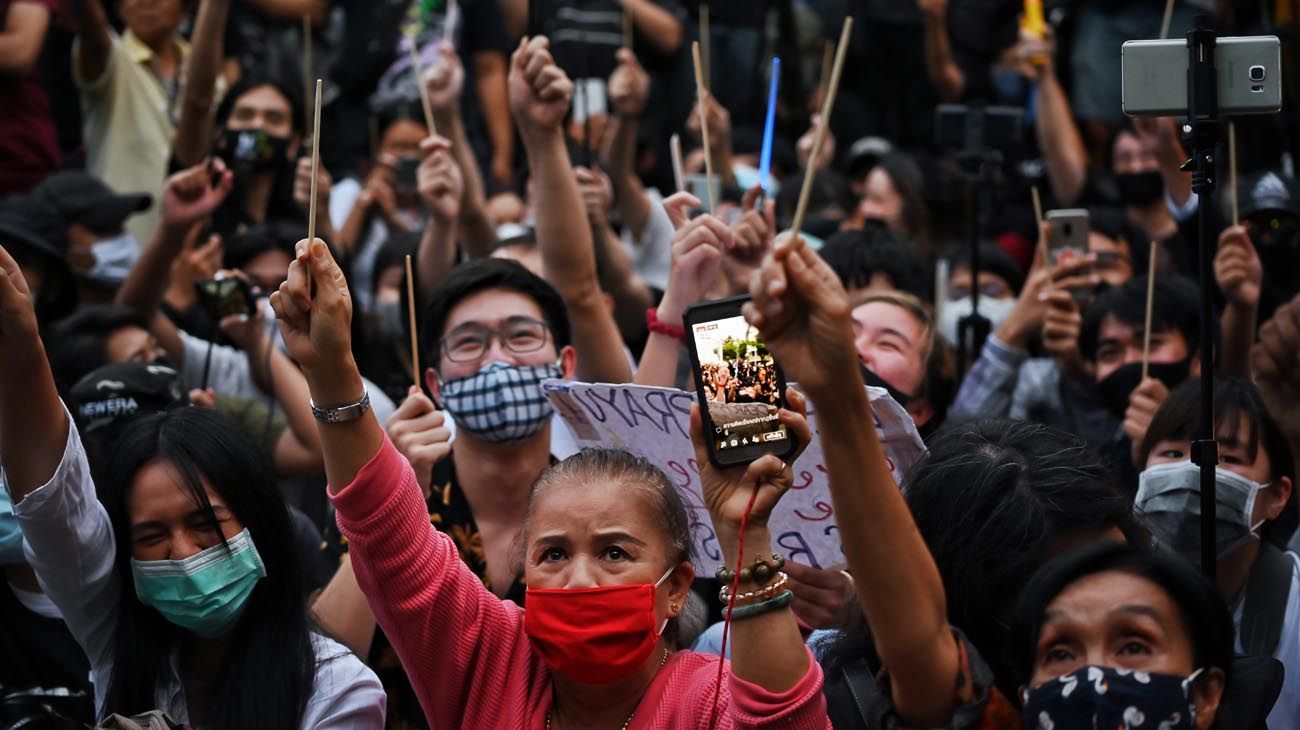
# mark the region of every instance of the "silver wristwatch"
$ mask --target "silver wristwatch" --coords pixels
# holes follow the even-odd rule
[[[362,397],[356,402],[340,406],[326,407],[319,407],[313,400],[310,404],[313,416],[322,423],[342,423],[357,420],[369,410],[371,404],[368,392],[364,391]]]

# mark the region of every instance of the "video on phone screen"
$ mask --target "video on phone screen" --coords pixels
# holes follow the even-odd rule
[[[708,402],[708,414],[712,424],[717,451],[781,441],[788,437],[786,429],[778,420],[779,386],[775,362],[756,329],[748,324],[741,315],[730,318],[695,324],[693,333],[701,371],[701,384]]]

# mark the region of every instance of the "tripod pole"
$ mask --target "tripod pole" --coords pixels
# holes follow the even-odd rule
[[[1209,15],[1197,17],[1195,28],[1187,33],[1189,60],[1187,76],[1189,106],[1187,127],[1190,132],[1193,156],[1188,165],[1192,171],[1192,187],[1198,196],[1198,245],[1200,260],[1199,285],[1201,302],[1200,321],[1200,355],[1201,412],[1197,439],[1192,446],[1192,459],[1200,468],[1200,523],[1202,571],[1211,581],[1215,580],[1217,559],[1215,473],[1218,462],[1218,451],[1215,439],[1214,410],[1213,315],[1212,278],[1214,252],[1208,229],[1208,212],[1211,196],[1216,186],[1215,160],[1216,148],[1221,136],[1217,100],[1217,72],[1214,61],[1217,35],[1211,26]]]

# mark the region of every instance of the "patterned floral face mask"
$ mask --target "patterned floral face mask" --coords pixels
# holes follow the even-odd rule
[[[1118,730],[1183,730],[1195,727],[1195,707],[1191,698],[1191,688],[1201,669],[1186,677],[1093,666],[1086,666],[1025,692],[1022,716],[1025,730],[1093,730],[1102,728]]]

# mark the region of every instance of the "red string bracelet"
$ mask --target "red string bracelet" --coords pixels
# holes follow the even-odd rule
[[[731,584],[730,598],[724,614],[724,625],[720,651],[720,658],[715,685],[715,691],[708,726],[711,730],[716,727],[717,714],[724,668],[727,661],[727,646],[730,626],[732,622],[731,613],[734,609],[735,600],[740,581],[740,575],[744,562],[744,536],[747,530],[750,514],[755,503],[759,485],[756,483],[741,519],[737,546],[738,554],[734,575]]]
[[[657,308],[651,308],[647,309],[646,316],[646,321],[648,329],[651,333],[658,333],[676,339],[680,341],[684,341],[686,334],[685,328],[681,326],[664,323],[658,319],[657,312]]]

